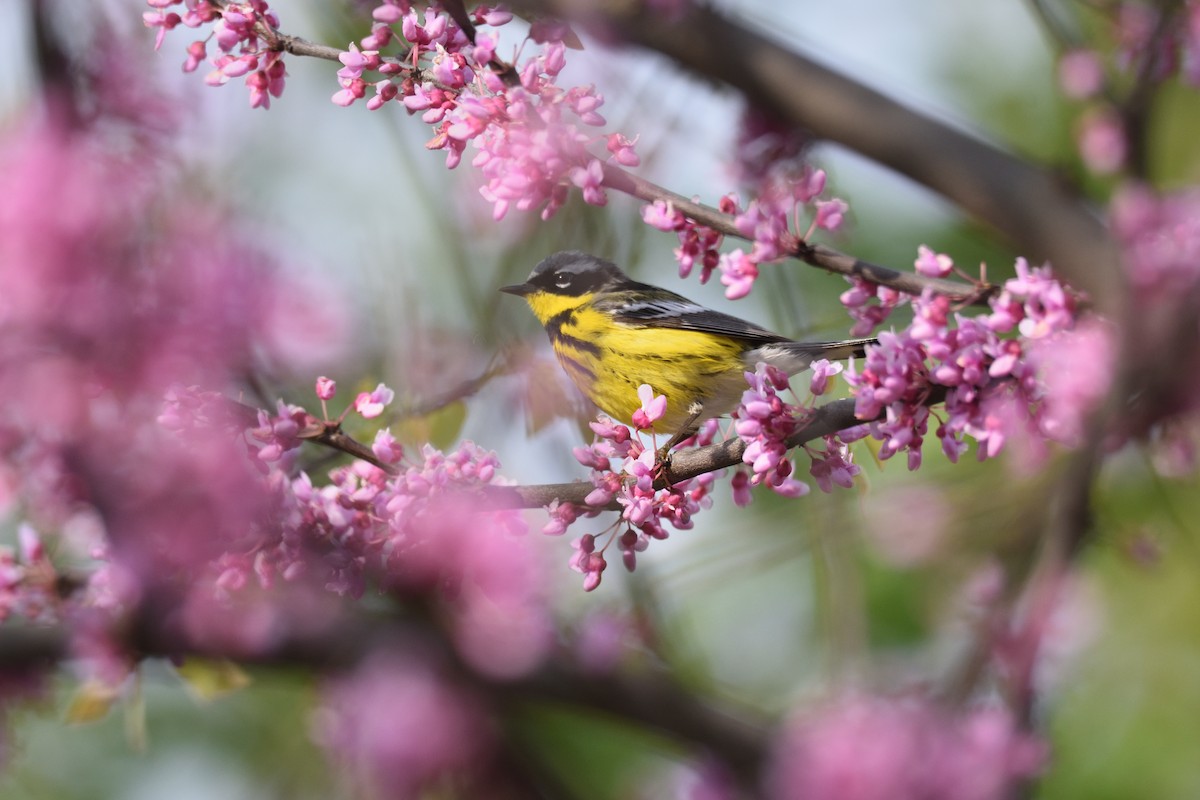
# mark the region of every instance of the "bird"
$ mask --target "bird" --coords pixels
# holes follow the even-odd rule
[[[736,317],[703,306],[669,290],[632,280],[612,261],[574,249],[555,253],[538,263],[524,283],[501,287],[501,292],[523,297],[548,335],[553,351],[567,375],[591,403],[617,421],[629,423],[641,405],[637,390],[643,383],[667,398],[666,411],[651,430],[691,435],[704,420],[732,413],[748,386],[744,375],[762,361],[794,376],[819,358],[834,360],[863,355],[865,346],[878,342],[873,337],[829,342],[798,342]]]

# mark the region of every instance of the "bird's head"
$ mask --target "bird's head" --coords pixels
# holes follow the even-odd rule
[[[502,287],[499,291],[524,297],[528,300],[540,293],[569,297],[580,297],[615,287],[630,280],[614,263],[580,251],[563,251],[551,255],[538,264],[524,283]]]

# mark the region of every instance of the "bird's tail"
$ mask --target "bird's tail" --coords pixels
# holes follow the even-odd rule
[[[779,368],[790,374],[799,372],[807,368],[812,361],[826,359],[832,361],[864,356],[866,346],[879,343],[875,337],[829,342],[780,342],[762,346],[748,354],[747,361],[754,362],[763,361]]]

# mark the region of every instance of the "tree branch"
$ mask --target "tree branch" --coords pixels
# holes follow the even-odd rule
[[[810,265],[836,274],[860,278],[913,295],[919,295],[927,288],[958,303],[986,305],[988,298],[998,287],[969,285],[959,282],[927,277],[914,272],[904,272],[866,262],[838,251],[825,245],[799,241],[792,255]],[[690,219],[728,236],[746,240],[750,239],[737,229],[734,216],[689,199],[637,176],[609,162],[604,167],[604,185],[649,202],[660,200],[667,202]]]
[[[957,303],[984,305],[997,287],[968,285],[960,282],[931,278],[912,272],[900,271],[863,261],[824,245],[799,241],[791,255],[811,266],[848,277],[856,277],[909,294],[918,295],[927,289],[950,298]],[[688,217],[727,236],[749,241],[749,237],[740,232],[734,223],[734,216],[689,199],[637,176],[612,163],[604,165],[604,186],[650,202],[660,200],[667,201]],[[260,24],[261,32],[271,48],[299,56],[317,58],[337,62],[342,51],[336,48],[314,43],[300,37],[284,33]],[[502,78],[511,84],[515,69],[505,62],[495,60],[490,64]],[[414,69],[400,57],[387,59]]]
[[[660,482],[660,488],[694,478],[700,475],[740,464],[747,445],[743,439],[735,438],[716,444],[673,452],[663,478]],[[589,482],[566,483],[504,487],[492,486],[482,490],[486,505],[493,508],[533,508],[545,506],[555,501],[585,506],[585,498],[595,489]],[[785,443],[790,449],[814,440],[870,421],[857,418],[854,414],[855,400],[841,399],[813,409],[804,427],[794,433]],[[621,507],[614,502],[600,510],[616,510]]]
[[[1111,311],[1121,305],[1119,258],[1114,244],[1095,213],[1053,174],[939,121],[908,108],[877,91],[787,49],[710,6],[692,2],[668,24],[661,14],[646,9],[646,4],[607,0],[582,5],[575,0],[516,0],[517,9],[571,18],[600,29],[610,41],[614,36],[662,53],[696,74],[717,79],[741,91],[750,102],[798,128],[839,143],[934,190],[1014,240],[1031,261],[1049,260],[1071,284],[1086,291],[1102,311]]]
[[[498,679],[475,672],[457,658],[444,633],[436,624],[417,618],[356,614],[324,626],[296,625],[280,630],[266,649],[235,651],[215,643],[192,641],[170,624],[172,599],[159,596],[153,606],[143,604],[126,630],[127,648],[141,657],[182,657],[231,658],[243,664],[290,668],[303,667],[322,673],[350,668],[375,651],[398,646],[434,654],[453,668],[454,675],[483,691],[500,712],[524,704],[563,703],[648,726],[719,756],[747,786],[754,786],[768,751],[768,721],[718,709],[677,682],[666,668],[652,666],[597,675],[583,673],[567,658],[552,659],[535,672],[515,680]],[[0,675],[19,673],[57,663],[71,656],[67,631],[60,628],[3,626],[0,630]]]

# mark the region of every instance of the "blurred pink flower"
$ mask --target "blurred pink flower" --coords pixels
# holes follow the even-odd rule
[[[1085,49],[1075,49],[1064,53],[1059,62],[1058,71],[1059,85],[1067,96],[1076,99],[1085,99],[1096,95],[1103,87],[1105,79],[1104,66],[1099,54],[1094,51]]]
[[[951,522],[953,510],[942,491],[931,485],[907,485],[902,487],[888,487],[876,492],[872,502],[863,505],[866,538],[876,552],[891,565],[902,568],[918,566],[937,556],[946,540],[947,526]]]
[[[362,782],[369,796],[399,800],[416,800],[448,781],[457,786],[470,785],[472,775],[484,773],[494,734],[480,700],[442,675],[444,671],[429,659],[413,653],[378,653],[359,665],[355,671],[330,681],[321,692],[321,704],[311,719],[313,737],[350,776]]]
[[[980,708],[957,715],[916,697],[891,699],[850,694],[817,709],[796,713],[778,738],[768,781],[770,796],[782,800],[794,798],[835,798],[839,800],[1004,800],[1021,780],[1037,774],[1046,758],[1043,744],[1019,731],[1013,719],[1000,708]]]
[[[1102,175],[1117,173],[1125,164],[1128,153],[1128,145],[1122,121],[1114,111],[1103,109],[1089,112],[1080,120],[1077,140],[1080,153],[1084,163],[1092,172]]]

